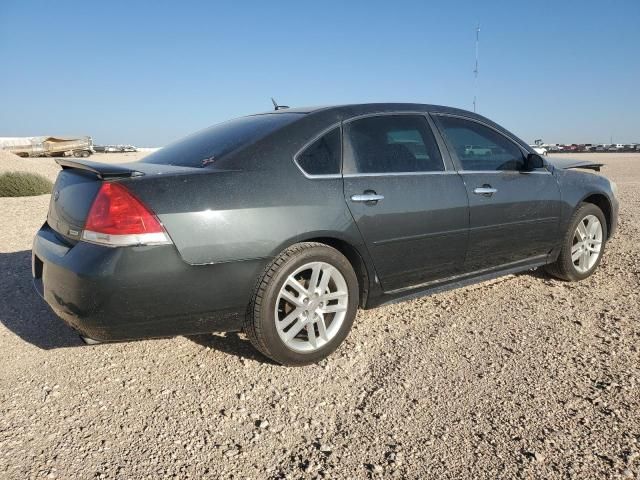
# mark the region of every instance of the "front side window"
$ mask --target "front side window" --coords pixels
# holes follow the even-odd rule
[[[476,122],[455,117],[441,116],[438,120],[443,132],[457,156],[461,164],[463,170],[480,171],[513,170],[521,170],[524,166],[524,157],[522,152],[516,144],[494,130]]]
[[[341,146],[340,129],[338,126],[318,139],[297,155],[296,160],[301,169],[309,175],[324,175],[339,174],[341,169]]]
[[[345,125],[345,151],[350,157],[350,169],[355,170],[351,173],[401,173],[443,171],[444,167],[443,161],[432,132],[425,118],[419,115],[383,115],[374,117],[368,117],[350,122]]]

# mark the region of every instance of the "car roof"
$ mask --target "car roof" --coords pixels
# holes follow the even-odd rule
[[[312,114],[320,112],[341,114],[346,118],[371,113],[381,113],[411,111],[416,112],[443,113],[462,115],[485,120],[485,118],[475,113],[465,110],[457,108],[439,105],[414,103],[405,103],[397,102],[395,103],[369,103],[343,104],[284,108],[276,111],[264,112],[262,114],[268,113],[273,114],[297,113],[304,114]]]
[[[365,115],[383,113],[435,113],[455,115],[477,120],[486,124],[509,136],[524,148],[532,149],[529,145],[515,135],[493,121],[479,114],[459,108],[431,104],[409,103],[359,103],[357,104],[349,104],[303,107],[281,109],[276,111],[265,112],[261,114],[296,114],[309,119],[315,117],[325,123],[348,120],[354,117]]]

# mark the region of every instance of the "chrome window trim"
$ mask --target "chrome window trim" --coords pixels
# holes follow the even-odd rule
[[[326,128],[319,133],[301,147],[293,156],[293,162],[305,177],[309,179],[329,179],[342,178],[342,135],[341,122],[337,122]],[[340,129],[340,161],[339,172],[334,174],[310,174],[305,171],[298,162],[298,158],[300,154],[315,142],[335,128]]]
[[[456,175],[459,173],[450,169],[445,171],[435,171],[413,172],[398,172],[376,173],[351,173],[343,174],[344,178],[371,177],[394,176],[414,176],[437,175]]]
[[[365,118],[378,116],[401,115],[412,115],[427,116],[429,112],[423,111],[416,111],[410,110],[408,111],[405,110],[401,111],[376,112],[362,114],[355,116],[349,118],[345,120],[343,120],[343,124],[349,123],[353,121],[359,120]]]
[[[483,121],[474,118],[459,114],[447,113],[440,112],[436,113],[432,113],[432,116],[444,116],[458,118],[480,124],[492,130],[507,139],[511,142],[515,144],[523,153],[530,153],[519,142],[509,135],[504,133],[492,126]]]
[[[456,171],[450,169],[445,159],[444,153],[439,145],[436,133],[429,122],[429,111],[392,111],[388,112],[376,112],[358,115],[342,121],[343,125],[359,120],[372,117],[406,115],[419,116],[423,117],[426,123],[427,130],[431,132],[437,149],[441,157],[443,170],[433,171],[398,172],[362,173],[354,173],[342,174],[343,177],[351,178],[363,176],[391,176],[414,175],[452,173],[456,173]],[[344,149],[344,138],[343,140],[343,151]],[[343,157],[344,159],[344,150]]]
[[[462,175],[467,174],[517,174],[521,175],[536,174],[547,174],[551,175],[551,172],[547,170],[543,171],[539,170],[530,171],[508,170],[461,170],[457,172]]]
[[[465,115],[442,112],[431,113],[431,117],[441,117],[443,116],[457,118],[479,124],[492,130],[512,143],[519,148],[522,154],[526,157],[530,152],[523,147],[523,145],[511,136],[504,133],[483,121]],[[458,173],[483,173],[498,172],[502,173],[507,172],[512,172],[524,174],[538,173],[547,174],[552,174],[547,168],[547,163],[545,159],[543,159],[544,167],[541,167],[546,171],[533,170],[535,171],[509,170],[489,170],[485,171],[481,170],[469,170],[459,169]],[[454,153],[457,163],[462,167],[463,165],[461,160],[457,156],[454,148]],[[443,138],[448,144],[449,140],[446,136],[446,134],[441,132]]]

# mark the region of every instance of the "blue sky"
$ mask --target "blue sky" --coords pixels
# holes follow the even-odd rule
[[[478,110],[530,142],[539,137],[549,142],[609,142],[640,142],[640,1],[384,1],[249,1],[207,2],[185,1],[33,1],[3,0],[0,4],[0,136],[43,135],[92,135],[97,143],[133,143],[139,145],[163,145],[189,133],[228,118],[271,109],[269,97],[292,106],[385,101],[403,101],[440,104],[472,109],[475,24],[480,23],[480,72],[478,82]]]

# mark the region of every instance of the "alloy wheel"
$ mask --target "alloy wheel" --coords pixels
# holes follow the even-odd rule
[[[349,300],[347,283],[340,271],[328,263],[319,261],[305,264],[297,269],[287,277],[279,292],[275,308],[275,321],[278,335],[287,347],[297,352],[310,352],[320,349],[334,338],[339,331],[345,318]]]
[[[571,252],[571,260],[576,270],[580,273],[584,273],[590,270],[596,263],[600,255],[603,237],[603,228],[598,218],[594,215],[586,215],[578,224],[574,234]]]

